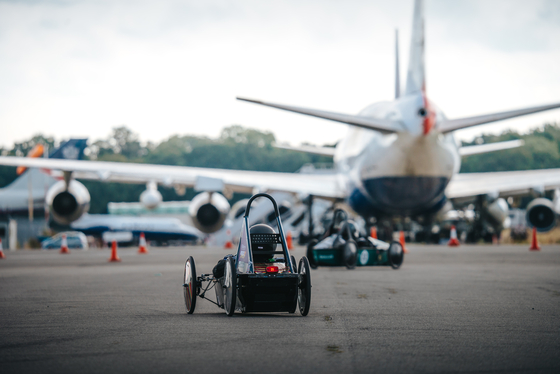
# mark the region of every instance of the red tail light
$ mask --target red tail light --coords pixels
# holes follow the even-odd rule
[[[266,269],[266,273],[278,273],[279,269],[277,266],[267,266]]]

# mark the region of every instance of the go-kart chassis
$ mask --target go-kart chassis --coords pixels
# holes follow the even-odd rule
[[[311,249],[311,250],[308,256],[312,255],[310,262],[315,264],[318,266],[345,266],[343,258],[343,248],[329,248],[327,249]],[[357,259],[356,266],[391,266],[391,262],[389,260],[388,251],[374,248],[357,248]]]
[[[294,313],[298,307],[302,316],[307,316],[310,307],[311,285],[309,263],[306,257],[302,257],[297,268],[294,257],[289,254],[277,205],[273,198],[266,194],[256,194],[249,200],[244,218],[237,256],[228,255],[216,265],[212,274],[203,274],[197,277],[194,260],[191,256],[186,260],[183,286],[187,313],[192,314],[195,309],[197,297],[205,299],[225,310],[228,316],[232,316],[234,311],[247,312],[285,312]],[[271,201],[274,207],[279,233],[249,233],[248,217],[252,200],[258,197],[266,197]],[[282,251],[256,249],[252,251],[251,242],[258,244],[281,244]],[[206,291],[215,288],[216,302],[206,297]],[[268,257],[262,264],[262,255],[271,256],[282,254],[283,258]],[[261,256],[258,263],[253,262],[253,254]]]
[[[295,312],[298,292],[299,274],[281,274],[274,276],[269,276],[261,274],[239,274],[237,277],[237,293],[236,310],[242,312]],[[224,277],[216,278],[210,274],[203,274],[198,277],[195,290],[197,297],[207,300],[221,308],[224,309],[223,290]],[[213,288],[215,289],[216,297],[216,302],[206,296],[206,292]]]

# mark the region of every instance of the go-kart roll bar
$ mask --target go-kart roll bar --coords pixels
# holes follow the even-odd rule
[[[275,215],[277,222],[279,233],[282,239],[281,243],[286,262],[289,264],[289,268],[291,273],[296,273],[298,269],[294,269],[294,266],[291,262],[291,258],[289,254],[284,233],[279,211],[276,202],[272,196],[266,193],[259,193],[252,196],[248,201],[244,217],[245,223],[248,231],[249,229],[249,223],[248,218],[252,202],[257,198],[264,197],[271,201],[273,205]],[[252,253],[251,255],[251,263],[252,261]],[[249,239],[249,246],[250,244],[250,236]]]
[[[271,201],[274,207],[275,215],[278,219],[279,215],[279,211],[276,203],[274,199],[269,194],[263,193],[259,193],[254,195],[248,201],[244,217],[248,217],[249,215],[250,208],[253,201],[254,200],[259,197],[265,197]]]

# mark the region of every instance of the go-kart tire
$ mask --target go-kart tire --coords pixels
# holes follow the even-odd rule
[[[189,256],[190,257],[186,260],[184,272],[184,284],[183,282],[184,296],[186,309],[188,314],[192,314],[195,310],[197,295],[198,291],[196,285],[197,281],[197,277],[195,263],[193,257]]]
[[[295,272],[297,272],[297,265],[294,255],[290,256],[290,259]],[[297,295],[296,296],[293,306],[289,311],[290,314],[296,313],[295,312],[297,308]],[[295,293],[297,294],[297,292]]]
[[[348,240],[345,244],[343,250],[343,264],[349,269],[354,269],[357,263],[357,246],[356,242],[352,240]]]
[[[317,238],[308,243],[306,255],[311,269],[317,269],[318,265],[315,261],[314,258],[313,252],[313,248],[318,242]]]
[[[236,304],[237,276],[236,272],[235,261],[233,257],[228,257],[226,261],[224,272],[224,283],[223,287],[224,293],[224,309],[227,315],[230,316],[234,315]]]
[[[298,293],[298,303],[300,312],[302,316],[306,316],[308,313],[310,308],[311,294],[311,286],[309,260],[305,257],[303,257],[300,259],[298,271],[299,276]]]
[[[294,270],[294,272],[297,272],[297,263],[295,258],[292,254],[290,257],[290,260]]]
[[[388,259],[390,264],[392,268],[396,270],[397,269],[402,265],[404,258],[404,252],[401,244],[397,241],[393,241],[390,245],[388,252]]]

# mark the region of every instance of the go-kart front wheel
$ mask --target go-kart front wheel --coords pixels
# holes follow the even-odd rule
[[[302,316],[306,316],[308,313],[310,308],[311,292],[311,285],[310,274],[309,261],[305,256],[300,259],[298,271],[299,275],[298,294],[298,299],[299,309]]]
[[[236,303],[237,276],[236,272],[235,261],[232,257],[228,257],[226,261],[224,272],[224,283],[223,287],[224,295],[224,308],[228,316],[232,316],[234,314]]]
[[[357,261],[357,247],[356,243],[352,240],[348,240],[345,244],[343,250],[343,262],[345,266],[349,269],[354,269],[356,265]]]
[[[390,245],[388,252],[388,256],[389,262],[392,268],[396,270],[397,269],[402,265],[404,257],[404,254],[402,246],[399,242],[395,241],[393,241]]]
[[[197,278],[195,264],[193,257],[189,256],[190,257],[186,260],[184,272],[184,284],[183,282],[185,304],[188,315],[194,312],[196,304],[197,292],[196,286]]]

